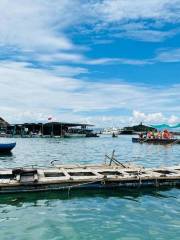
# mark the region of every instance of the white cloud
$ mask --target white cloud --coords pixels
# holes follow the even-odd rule
[[[94,7],[92,11],[95,11],[95,14],[100,18],[107,22],[116,22],[124,20],[129,20],[148,19],[152,19],[156,20],[161,19],[168,22],[171,21],[179,21],[180,19],[178,5],[179,7],[180,1],[178,0],[145,0],[147,1],[141,0],[133,0],[135,1],[127,0],[126,1],[120,0],[106,0],[102,1],[98,1],[94,5]]]
[[[83,119],[84,118],[79,118],[83,121],[87,120],[85,121],[88,123],[89,123],[93,124],[98,127],[118,127],[131,126],[139,124],[142,122],[143,124],[152,125],[160,124],[165,123],[171,125],[175,125],[179,123],[180,123],[180,117],[174,115],[164,114],[160,112],[150,113],[150,114],[134,110],[131,116],[125,115],[121,115],[117,116],[113,115],[107,116],[106,115],[102,116],[90,116]]]
[[[142,0],[137,0],[133,1],[129,0],[113,0],[109,1],[105,0],[89,1],[76,0],[72,1],[62,0],[47,1],[39,0],[35,1],[29,0],[24,1],[20,0],[13,1],[1,0],[0,5],[0,49],[5,53],[12,54],[13,57],[22,61],[30,61],[33,59],[41,63],[70,62],[77,64],[87,64],[91,65],[106,64],[122,64],[139,65],[150,64],[153,62],[148,59],[141,60],[135,59],[115,58],[89,59],[82,54],[82,51],[86,49],[86,46],[76,46],[71,39],[71,34],[67,34],[68,30],[72,29],[77,33],[80,28],[82,34],[87,31],[87,24],[96,36],[101,30],[109,32],[112,37],[126,37],[144,41],[161,41],[178,33],[176,29],[162,32],[161,27],[166,23],[178,23],[180,20],[179,14],[180,0],[147,0],[146,3]],[[171,61],[171,59],[161,53],[154,61]],[[152,21],[148,24],[147,19]],[[180,55],[174,57],[172,61],[176,58]],[[86,28],[84,32],[82,28]]]
[[[155,64],[158,62],[165,63],[171,63],[180,62],[180,48],[176,48],[174,49],[165,49],[157,52],[155,56],[153,58],[147,59],[135,59],[117,58],[107,58],[91,59],[84,59],[83,61],[81,60],[82,63],[92,65],[101,65],[110,64],[108,65],[118,64],[137,65],[137,66]]]
[[[75,75],[77,73],[73,73],[73,69],[65,68],[61,68],[68,73],[63,76],[57,76],[57,70],[50,70],[36,69],[31,67],[25,63],[4,62],[0,64],[0,74],[1,78],[0,85],[1,92],[0,97],[1,106],[0,109],[1,115],[13,122],[20,121],[41,120],[42,118],[46,119],[46,116],[53,115],[58,119],[65,119],[69,116],[71,116],[70,120],[77,119],[86,119],[81,112],[86,112],[87,116],[93,116],[95,111],[99,111],[99,116],[101,110],[107,111],[114,108],[114,112],[119,109],[124,109],[127,111],[133,111],[133,109],[138,109],[143,112],[150,112],[161,111],[163,113],[173,114],[178,116],[180,109],[178,103],[180,99],[180,85],[173,86],[168,89],[157,89],[144,86],[138,86],[122,82],[123,83],[114,83],[92,82],[85,80],[80,80],[74,77],[66,77]],[[85,70],[81,69],[74,69],[78,74]],[[150,114],[149,119],[153,121],[153,118]],[[72,74],[67,74],[72,70]]]
[[[173,124],[180,123],[180,118],[174,115],[171,115],[169,119],[168,118],[168,123],[171,124]]]
[[[164,50],[158,53],[156,58],[155,59],[156,61],[163,62],[180,62],[180,48],[176,48],[174,49]]]
[[[126,32],[122,34],[122,37],[126,36],[127,37],[131,39],[135,39],[140,41],[153,42],[157,42],[162,41],[175,35],[176,35],[176,31],[166,31],[154,30],[146,29],[138,30],[134,29],[130,31],[126,31]]]
[[[80,54],[72,53],[67,53],[61,52],[61,53],[45,54],[35,55],[36,59],[37,60],[41,62],[67,62],[80,63],[84,61],[84,56]]]
[[[88,69],[80,67],[72,67],[63,65],[61,66],[57,66],[52,68],[53,73],[57,74],[57,76],[64,76],[69,77],[76,76],[82,74],[86,74],[88,73]]]
[[[162,41],[177,34],[178,31],[175,29],[169,31],[161,30],[164,24],[169,23],[179,23],[180,19],[180,13],[179,9],[180,4],[180,0],[145,0],[134,0],[136,1],[128,0],[125,1],[121,0],[105,0],[103,1],[97,1],[90,7],[92,16],[94,17],[94,28],[97,32],[110,29],[109,31],[111,35],[118,37],[126,37],[136,39],[141,41],[154,42]]]
[[[6,0],[1,0],[0,5],[0,44],[3,48],[8,47],[17,47],[18,49],[38,51],[51,51],[75,49],[75,47],[66,31],[72,28],[76,31],[79,27],[83,27],[84,24],[89,24],[94,32],[101,30],[123,33],[130,37],[147,41],[163,40],[167,37],[173,35],[177,31],[164,32],[160,30],[160,26],[164,23],[175,23],[180,21],[180,16],[179,12],[180,0],[137,0],[133,1],[129,0],[124,1],[122,0],[87,1],[77,0],[72,1],[62,0],[47,1],[41,0],[34,1],[30,0],[23,1],[23,0],[10,1]],[[152,21],[148,26],[147,19]]]
[[[147,114],[146,113],[134,110],[132,116],[129,120],[131,125],[138,124],[141,122],[145,123],[146,124],[163,124],[161,123],[175,124],[180,122],[180,117],[178,117],[174,115],[170,115],[168,116],[162,113],[163,112],[158,112]]]
[[[89,65],[102,65],[109,64],[107,65],[119,64],[136,65],[143,65],[152,64],[152,61],[149,59],[141,59],[143,60],[135,59],[118,58],[100,58],[98,59],[84,59],[83,63]]]
[[[57,9],[61,10],[62,12],[66,4],[67,6],[67,1],[56,2],[56,6],[54,4],[50,4],[46,1],[37,0],[37,1],[26,0],[26,3],[22,0],[11,1],[5,0],[1,0],[0,5],[0,13],[1,11],[0,19],[0,44],[2,47],[7,46],[14,46],[21,49],[33,50],[37,49],[45,51],[44,50],[70,49],[74,46],[69,39],[64,36],[63,31],[58,32],[54,29],[56,21],[61,19],[58,15]],[[60,25],[65,25],[62,21]],[[54,9],[54,7],[59,7],[57,8]]]
[[[12,122],[21,121],[29,121],[46,119],[49,114],[56,115],[57,118],[75,120],[87,120],[80,111],[89,112],[89,115],[93,115],[94,110],[123,109],[130,111],[137,108],[141,112],[162,112],[162,114],[167,111],[170,115],[174,112],[175,115],[179,114],[179,107],[178,103],[180,99],[179,93],[180,89],[179,85],[169,87],[169,89],[154,89],[153,87],[139,86],[123,83],[99,83],[88,80],[80,80],[76,77],[82,73],[89,73],[85,67],[76,67],[68,66],[68,63],[89,65],[112,64],[125,64],[138,65],[151,64],[158,61],[165,62],[179,61],[179,50],[159,52],[153,59],[144,59],[106,58],[90,59],[83,54],[86,47],[76,46],[71,39],[71,34],[68,30],[83,34],[83,27],[86,28],[84,34],[86,34],[87,28],[97,34],[101,31],[109,31],[110,35],[118,37],[130,37],[145,41],[160,41],[176,33],[176,31],[162,32],[161,27],[166,23],[179,23],[180,17],[179,10],[180,0],[133,0],[90,1],[76,0],[71,1],[65,0],[55,0],[51,1],[45,0],[18,0],[14,1],[4,0],[0,0],[0,50],[6,54],[22,61],[23,62],[5,61],[0,63],[0,88],[1,92],[0,97],[0,111],[3,116]],[[121,122],[120,118],[104,116],[104,121],[109,121]],[[35,69],[30,63],[32,61],[37,61],[38,63]],[[170,116],[171,122],[176,121],[178,116]],[[49,69],[46,70],[39,67],[41,64]],[[95,121],[95,117],[87,118]],[[148,24],[146,20],[150,20],[151,24]]]
[[[165,121],[165,118],[161,112],[154,113],[148,114],[146,114],[142,112],[136,111],[134,109],[133,114],[130,120],[133,124],[133,122],[137,123],[141,122],[150,123],[161,123]]]

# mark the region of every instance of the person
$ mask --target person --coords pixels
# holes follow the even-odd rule
[[[171,137],[171,136],[170,132],[166,129],[164,130],[162,135],[164,139],[170,139]]]
[[[150,130],[147,134],[147,138],[151,139],[152,137],[153,136],[151,131]]]
[[[155,131],[153,131],[152,135],[153,139],[157,139],[157,132]]]
[[[161,139],[162,138],[162,134],[161,131],[158,131],[157,136],[158,139]]]
[[[115,133],[113,131],[112,137],[116,137]]]
[[[143,133],[140,133],[139,136],[140,139],[143,139],[144,137]]]

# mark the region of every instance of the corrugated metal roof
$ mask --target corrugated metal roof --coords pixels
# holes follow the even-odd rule
[[[60,125],[70,127],[76,127],[81,126],[79,127],[92,126],[90,127],[94,126],[94,125],[82,123],[77,123],[61,122],[48,122],[46,123],[25,123],[17,124],[13,124],[10,126],[19,125],[17,126],[28,125],[52,125],[52,124],[56,125]]]

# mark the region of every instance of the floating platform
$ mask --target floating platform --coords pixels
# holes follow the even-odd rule
[[[132,138],[132,142],[137,143],[144,143],[159,144],[165,144],[163,145],[168,144],[180,144],[180,139],[152,139],[144,138],[146,139],[138,138]]]
[[[161,168],[145,168],[129,164],[118,164],[117,162],[112,164],[92,165],[58,165],[47,168],[24,168],[4,169],[0,169],[0,194],[9,193],[28,192],[51,191],[55,191],[77,189],[98,189],[123,188],[127,189],[131,188],[152,187],[170,186],[171,187],[180,186],[180,166],[167,167]]]
[[[10,153],[12,149],[16,146],[16,143],[0,143],[0,154],[9,153]]]

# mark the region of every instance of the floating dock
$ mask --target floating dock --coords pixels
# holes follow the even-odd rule
[[[180,186],[180,166],[167,167],[161,168],[145,168],[129,164],[113,163],[108,164],[94,165],[58,165],[47,168],[24,168],[4,169],[0,169],[0,194],[9,193],[27,192],[50,191],[58,191],[66,189],[69,190],[74,189],[80,189],[87,188],[85,189],[112,188],[130,188],[153,187],[169,186],[174,187]]]

